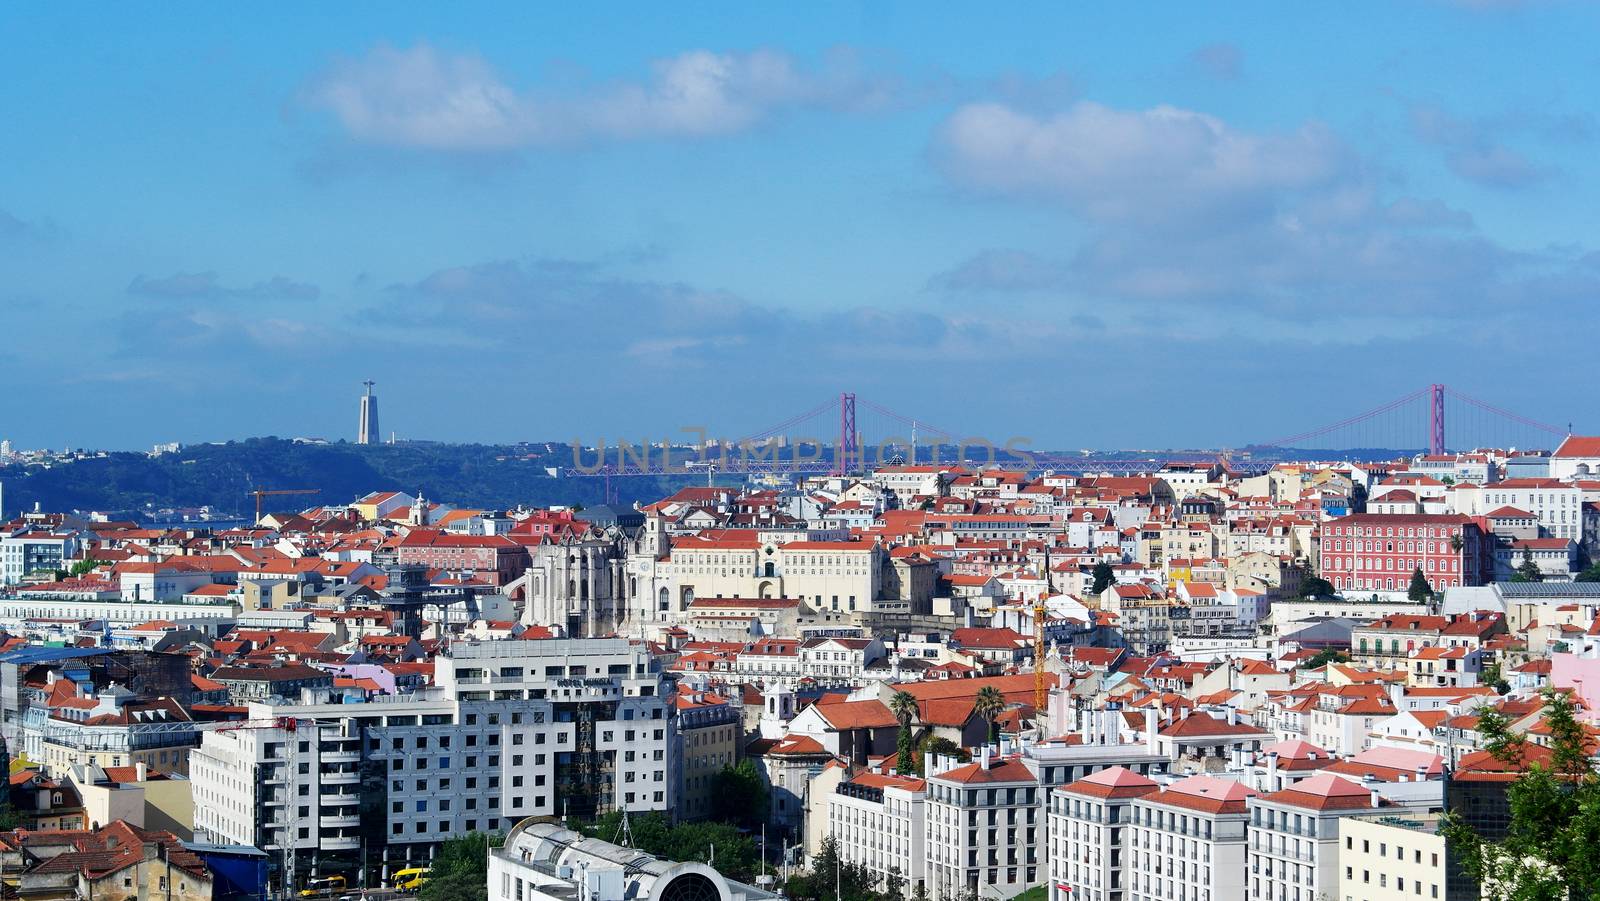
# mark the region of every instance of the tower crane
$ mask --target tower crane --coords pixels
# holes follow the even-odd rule
[[[1033,609],[1034,643],[1034,665],[1035,721],[1039,741],[1044,739],[1044,719],[1046,715],[1048,696],[1045,667],[1044,622],[1047,610],[1046,600],[1050,591],[1050,547],[1047,542],[1044,551],[1044,590],[1039,594]]]

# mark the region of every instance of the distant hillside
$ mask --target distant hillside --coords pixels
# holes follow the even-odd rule
[[[302,444],[273,437],[192,447],[153,458],[143,453],[125,453],[45,467],[0,466],[7,512],[31,508],[35,502],[48,511],[84,510],[148,515],[151,510],[205,506],[223,512],[252,515],[254,501],[245,494],[252,488],[320,488],[320,494],[266,499],[265,510],[284,510],[347,502],[371,490],[423,491],[429,498],[472,507],[501,508],[517,505],[596,504],[604,502],[604,480],[597,478],[551,478],[545,467],[573,465],[570,449],[561,444],[501,446],[421,443],[392,445]],[[612,486],[620,504],[656,500],[695,479],[678,477],[613,479]]]

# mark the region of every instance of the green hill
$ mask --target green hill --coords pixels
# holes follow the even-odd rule
[[[558,444],[496,446],[423,443],[389,445],[309,444],[270,437],[220,444],[197,445],[154,457],[141,453],[120,453],[45,466],[0,466],[6,510],[30,509],[36,501],[45,511],[95,511],[149,515],[153,509],[209,506],[220,512],[250,516],[255,502],[245,494],[253,488],[319,488],[320,494],[267,499],[264,509],[281,510],[347,502],[372,490],[423,491],[427,497],[467,507],[503,508],[516,505],[603,504],[605,483],[601,478],[551,477],[546,468],[572,466],[571,448]],[[618,503],[650,502],[696,480],[687,476],[616,478],[611,484]]]

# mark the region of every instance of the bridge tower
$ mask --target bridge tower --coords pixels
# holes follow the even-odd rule
[[[849,392],[842,392],[839,401],[840,415],[839,434],[835,445],[833,475],[847,475],[859,469],[863,463],[856,419],[856,394]]]
[[[1440,455],[1446,452],[1445,431],[1445,384],[1434,383],[1430,387],[1430,436],[1429,451],[1430,455]]]

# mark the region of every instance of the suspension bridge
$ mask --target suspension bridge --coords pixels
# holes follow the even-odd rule
[[[1372,408],[1311,429],[1228,448],[1169,451],[1083,451],[1067,453],[1038,450],[1024,438],[986,438],[946,428],[846,392],[759,431],[732,440],[701,436],[683,443],[631,444],[573,448],[573,465],[559,470],[564,476],[618,477],[687,474],[846,474],[892,465],[999,465],[1036,471],[1125,474],[1152,471],[1168,464],[1211,465],[1220,462],[1237,472],[1260,472],[1283,460],[1328,459],[1335,456],[1357,459],[1386,459],[1400,452],[1426,452],[1433,455],[1482,448],[1553,448],[1571,429],[1538,421],[1440,384],[1431,384]]]

